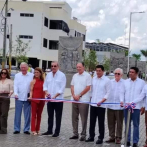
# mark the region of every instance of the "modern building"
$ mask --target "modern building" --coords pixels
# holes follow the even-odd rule
[[[20,38],[23,42],[28,42],[30,39],[30,45],[29,43],[30,51],[26,54],[29,58],[29,63],[33,65],[33,67],[37,67],[38,66],[44,68],[50,67],[51,61],[57,61],[58,59],[58,48],[59,36],[79,36],[83,37],[83,49],[85,45],[86,29],[86,27],[80,23],[79,22],[77,18],[73,17],[73,19],[71,18],[72,16],[72,9],[69,5],[69,4],[65,2],[45,1],[28,1],[14,0],[10,0],[8,6],[8,11],[9,9],[7,16],[8,20],[7,31],[7,38],[9,38],[10,26],[11,23],[13,28],[12,32],[13,44],[14,46],[15,44],[16,36]],[[0,49],[3,48],[3,17],[1,13],[0,19],[1,23],[0,28],[1,32],[0,37]],[[3,7],[5,2],[4,0],[0,0],[0,9],[2,10]],[[7,52],[9,49],[9,39],[7,39]],[[12,60],[13,65],[15,64],[15,60]],[[3,10],[3,14],[4,16],[4,12]]]
[[[115,53],[124,54],[126,53],[124,52],[128,50],[128,48],[123,46],[111,43],[101,43],[103,42],[97,43],[96,42],[90,43],[86,42],[85,44],[85,48],[93,50],[95,50],[97,55],[97,59],[99,63],[102,63],[104,59],[104,57],[106,57],[110,59],[111,55],[111,54]]]

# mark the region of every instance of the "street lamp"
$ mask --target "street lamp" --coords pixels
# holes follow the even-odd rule
[[[143,12],[130,12],[130,23],[129,36],[129,41],[128,54],[128,63],[127,74],[129,71],[129,67],[130,69],[129,64],[130,60],[129,57],[130,49],[131,35],[131,27],[132,15],[136,13],[145,13],[145,11],[141,11]]]

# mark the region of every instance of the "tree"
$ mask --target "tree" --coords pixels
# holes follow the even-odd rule
[[[22,62],[26,62],[27,64],[28,60],[28,57],[26,56],[28,51],[30,50],[29,43],[31,42],[29,41],[26,43],[22,41],[18,36],[16,39],[16,43],[13,47],[12,51],[12,55],[16,60],[18,63],[19,64]]]
[[[141,59],[141,54],[132,54],[132,57],[136,58],[135,59],[135,67],[137,67],[137,61],[140,61]]]
[[[141,50],[141,54],[146,58],[146,64],[147,62],[147,50]],[[145,68],[145,81],[146,79],[146,66]]]
[[[110,59],[109,59],[105,56],[102,64],[103,64],[105,71],[109,71],[110,69]]]
[[[88,53],[84,52],[83,61],[85,65],[86,70],[91,71],[95,70],[96,65],[98,64],[97,59],[96,51],[92,50]]]

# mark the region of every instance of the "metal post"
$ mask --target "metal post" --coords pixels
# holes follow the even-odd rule
[[[125,146],[123,147],[127,147],[128,134],[129,130],[130,121],[131,111],[128,110],[127,121],[126,128],[125,141]]]
[[[3,55],[2,64],[2,68],[5,68],[6,56],[6,46],[7,32],[7,18],[8,4],[8,0],[6,0],[5,9],[5,14],[4,18],[5,16],[4,20],[5,18],[4,28],[4,32],[3,45]]]
[[[10,25],[10,29],[9,42],[9,72],[11,75],[11,62],[12,58],[11,60],[12,52],[12,24]]]
[[[130,69],[129,65],[130,61],[129,57],[130,49],[131,36],[131,22],[132,16],[132,12],[130,12],[130,23],[129,36],[129,42],[128,55],[128,63],[127,74],[129,71],[129,67]]]

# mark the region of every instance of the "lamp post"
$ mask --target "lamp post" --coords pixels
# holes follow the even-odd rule
[[[131,39],[131,27],[132,15],[136,13],[146,13],[143,11],[141,12],[130,12],[130,23],[129,36],[129,42],[128,55],[128,63],[127,74],[129,71],[129,67],[130,69],[129,65],[130,66],[129,62],[130,63],[129,55],[130,51],[130,47]]]
[[[5,19],[4,28],[4,32],[3,45],[3,52],[2,65],[2,69],[5,68],[6,56],[6,41],[7,37],[6,39],[7,35],[7,19],[8,5],[8,0],[6,0],[5,5],[5,12],[4,21]]]

